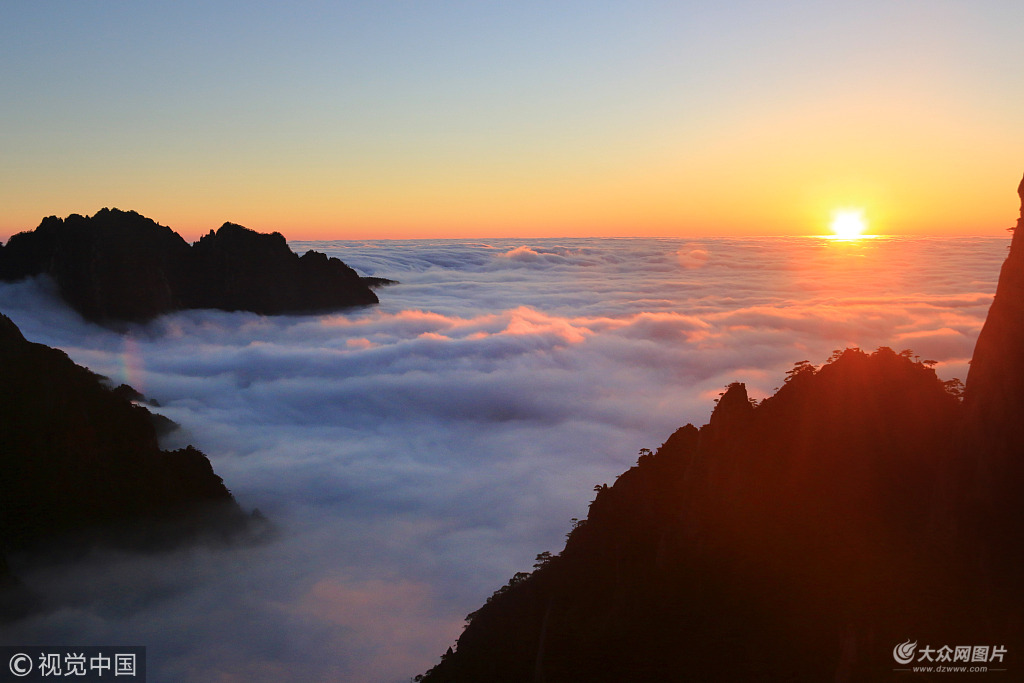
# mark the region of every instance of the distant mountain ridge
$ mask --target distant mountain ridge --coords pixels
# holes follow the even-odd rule
[[[250,311],[267,315],[324,311],[379,303],[377,296],[357,273],[338,259],[311,250],[301,257],[291,251],[281,233],[262,234],[229,222],[190,245],[174,231],[132,211],[105,208],[89,218],[74,213],[65,219],[52,216],[43,220],[34,231],[15,234],[0,250],[0,280],[12,281],[43,274],[53,277],[64,300],[87,319],[95,321],[144,321],[174,310],[197,308]]]
[[[1024,185],[1021,181],[1022,213],[989,315],[976,347],[963,403],[959,383],[942,381],[910,352],[839,350],[821,367],[797,362],[776,394],[753,406],[740,382],[726,388],[705,427],[680,427],[656,452],[642,451],[638,463],[610,485],[598,485],[586,519],[576,523],[561,554],[539,554],[534,572],[517,574],[467,619],[465,631],[434,668],[416,679],[427,682],[720,681],[872,681],[916,675],[892,653],[905,642],[915,664],[944,664],[934,655],[942,646],[983,648],[983,665],[1024,676],[1024,591],[1019,580],[1024,554],[1024,280]]]

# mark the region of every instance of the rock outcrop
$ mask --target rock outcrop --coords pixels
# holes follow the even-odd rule
[[[291,251],[280,233],[261,234],[229,222],[191,246],[174,231],[136,213],[104,209],[90,218],[74,214],[65,219],[46,217],[35,231],[15,234],[0,252],[0,279],[10,281],[43,274],[53,277],[63,298],[86,318],[95,321],[145,321],[166,312],[189,308],[214,308],[272,314],[313,312],[378,303],[377,297],[355,272],[339,260],[311,250],[301,257]]]
[[[0,314],[0,477],[0,548],[35,551],[59,540],[62,548],[83,547],[95,542],[132,548],[158,548],[206,535],[225,537],[251,532],[250,517],[242,512],[205,455],[193,447],[172,451],[160,450],[151,412],[125,397],[125,389],[109,389],[96,374],[72,362],[64,352],[26,340],[12,320]]]
[[[992,307],[975,351],[963,404],[955,382],[941,382],[929,365],[885,347],[869,354],[853,348],[837,353],[819,369],[801,360],[775,395],[753,407],[742,384],[730,384],[704,428],[688,425],[676,431],[656,452],[642,451],[640,460],[611,486],[598,486],[587,518],[574,527],[560,555],[540,554],[534,572],[518,574],[472,614],[460,639],[421,680],[433,683],[453,681],[883,680],[909,665],[894,658],[894,647],[906,641],[916,665],[952,663],[953,647],[984,647],[984,664],[1019,676],[1024,665],[1024,596],[1019,577],[1024,555],[1024,478],[1024,285],[1024,186],[1021,182],[1022,214]],[[950,650],[946,660],[935,658],[944,645]]]
[[[1007,258],[1002,267],[995,296],[985,323],[978,337],[965,388],[966,434],[976,457],[973,461],[972,496],[976,505],[983,510],[989,524],[1003,525],[1006,519],[1020,519],[1024,514],[1024,459],[1024,179],[1017,190],[1021,200],[1021,214],[1016,225]]]

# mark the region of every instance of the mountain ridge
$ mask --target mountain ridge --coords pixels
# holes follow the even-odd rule
[[[64,219],[53,216],[44,219],[35,230],[14,234],[0,250],[0,280],[13,281],[43,274],[54,279],[62,298],[85,318],[94,321],[144,321],[174,310],[201,308],[250,311],[266,315],[316,312],[380,303],[368,284],[340,260],[311,250],[300,256],[291,251],[281,233],[259,233],[229,222],[190,245],[173,230],[135,212],[104,208],[89,218],[74,213]]]

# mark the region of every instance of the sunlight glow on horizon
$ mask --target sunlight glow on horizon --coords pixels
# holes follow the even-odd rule
[[[868,226],[862,209],[841,209],[834,212],[830,227],[833,234],[831,237],[842,240],[855,240],[860,238],[869,236],[867,233]]]
[[[1024,163],[1016,28],[1024,23],[1024,4],[931,7],[923,24],[919,5],[868,0],[853,6],[826,6],[806,0],[778,4],[730,0],[699,8],[696,3],[520,3],[501,7],[483,4],[296,3],[255,7],[233,0],[213,5],[184,0],[169,6],[72,2],[57,21],[45,3],[14,3],[0,23],[1,78],[4,163],[0,168],[0,239],[35,228],[45,216],[91,215],[103,207],[137,211],[193,240],[228,221],[295,240],[540,237],[659,237],[813,235],[822,232],[821,217],[844,202],[863,207],[878,234],[1003,234],[1018,209],[1013,191]]]

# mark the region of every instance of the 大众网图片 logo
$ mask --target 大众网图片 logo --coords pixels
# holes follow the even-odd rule
[[[945,645],[935,648],[928,644],[919,648],[917,641],[908,640],[893,647],[893,658],[899,664],[904,666],[914,664],[921,666],[913,666],[913,671],[969,671],[980,672],[994,670],[986,666],[969,667],[966,665],[987,665],[991,663],[1003,663],[1007,651],[1005,645],[959,645],[953,646]],[[955,662],[966,666],[958,668],[951,667]]]

